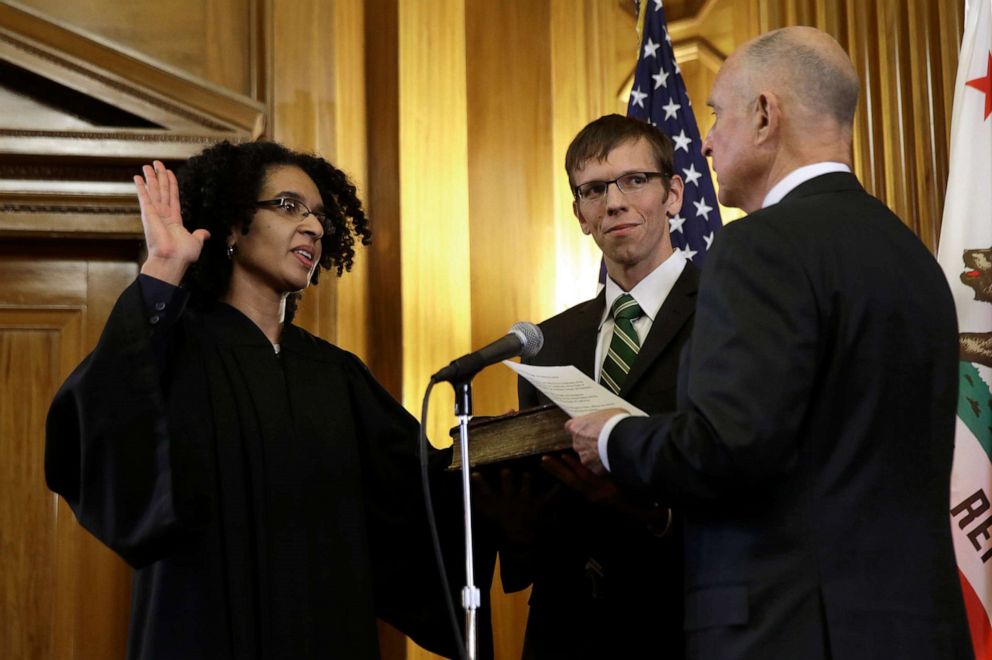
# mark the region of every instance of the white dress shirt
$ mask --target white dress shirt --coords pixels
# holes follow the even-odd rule
[[[637,284],[628,292],[623,291],[621,287],[608,277],[605,287],[605,303],[598,334],[594,365],[594,378],[598,382],[603,360],[607,352],[613,335],[614,323],[610,311],[615,300],[624,293],[630,294],[640,306],[643,313],[633,324],[641,346],[647,336],[660,309],[686,266],[686,257],[677,249],[673,254]],[[608,466],[605,456],[605,443],[608,438],[608,430],[604,426],[604,432],[599,435],[598,447],[603,463]],[[607,424],[610,430],[621,419],[627,415],[616,415],[616,422],[612,418]]]
[[[608,276],[605,287],[605,305],[599,325],[595,359],[594,379],[598,382],[601,369],[613,335],[614,323],[610,311],[616,299],[625,293],[629,293],[639,305],[643,314],[632,323],[638,336],[638,342],[642,345],[652,326],[657,314],[685,267],[686,259],[680,251],[676,251],[630,290],[626,292]]]
[[[772,187],[767,194],[763,201],[762,208],[768,207],[781,201],[791,191],[803,183],[824,174],[838,172],[851,172],[850,167],[844,163],[834,162],[820,162],[801,167],[791,172]]]

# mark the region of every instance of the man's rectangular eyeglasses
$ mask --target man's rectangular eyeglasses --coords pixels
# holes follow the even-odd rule
[[[609,185],[615,183],[617,187],[623,194],[635,193],[644,189],[652,178],[670,179],[670,175],[660,172],[632,172],[608,181],[589,181],[574,188],[573,192],[577,199],[586,202],[595,202],[605,199]]]

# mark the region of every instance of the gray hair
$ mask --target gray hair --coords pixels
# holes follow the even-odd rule
[[[819,47],[816,43],[806,43],[801,38],[801,28],[784,28],[756,38],[743,54],[748,69],[752,75],[772,74],[794,95],[796,100],[810,111],[831,116],[841,125],[849,126],[853,124],[859,91],[859,82],[852,64],[838,45],[836,49]]]

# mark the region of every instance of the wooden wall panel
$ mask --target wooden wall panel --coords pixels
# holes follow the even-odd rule
[[[403,404],[417,412],[430,375],[453,358],[471,350],[471,329],[470,260],[467,152],[465,7],[463,0],[439,0],[430,4],[399,2],[399,163],[402,240],[400,257],[403,337]],[[428,431],[436,444],[447,445],[454,397],[449,386],[436,388]]]
[[[431,373],[470,348],[470,293],[467,152],[465,10],[462,0],[449,0],[429,4],[379,0],[366,7],[366,53],[369,153],[368,201],[377,227],[370,258],[370,328],[376,348],[369,356],[374,370],[411,411],[419,415],[421,398]],[[435,389],[430,430],[433,442],[446,445],[454,397],[447,386]]]
[[[52,619],[57,598],[54,586],[58,500],[42,489],[44,450],[42,422],[49,398],[59,383],[59,354],[63,344],[72,352],[78,352],[80,333],[78,311],[46,312],[0,309],[0,373],[10,373],[38,385],[26,392],[12,385],[0,389],[0,454],[4,459],[0,464],[0,559],[4,570],[0,571],[0,614],[3,618],[5,634],[0,635],[0,656],[39,658],[52,656],[54,639],[49,628],[40,623]]]
[[[374,370],[409,409],[419,417],[422,396],[432,373],[471,347],[471,301],[466,88],[466,12],[464,0],[442,0],[430,3],[379,0],[366,6],[366,52],[369,152],[369,205],[377,227],[370,260],[371,360]],[[435,445],[447,444],[454,398],[451,387],[443,384],[434,390],[428,432]],[[425,653],[410,643],[407,657],[427,657]]]
[[[374,345],[368,356],[370,368],[383,385],[398,399],[402,400],[403,322],[400,261],[401,257],[400,187],[399,156],[399,119],[398,14],[395,0],[370,0],[366,8],[365,39],[367,44],[377,44],[365,50],[367,117],[368,178],[365,201],[373,221],[373,240],[369,254],[368,276],[369,282],[369,336]]]
[[[542,303],[552,297],[555,284],[556,253],[547,247],[555,242],[554,194],[559,158],[552,148],[551,52],[547,47],[551,29],[549,4],[518,0],[501,3],[472,0],[466,4],[467,70],[469,213],[471,268],[472,346],[482,346],[504,334],[515,321],[543,319]],[[503,596],[499,575],[495,575],[492,602],[495,651],[501,657],[520,657],[529,591]],[[481,372],[473,381],[476,415],[499,414],[517,408],[515,374],[507,368],[495,367]],[[508,42],[521,45],[507,50]],[[578,232],[577,222],[570,228]]]
[[[548,4],[519,0],[497,4],[480,0],[472,0],[466,5],[466,39],[474,46],[468,51],[467,83],[470,248],[471,252],[472,346],[481,346],[505,333],[515,321],[536,319],[541,312],[539,301],[548,300],[554,287],[555,253],[546,249],[554,237],[553,201],[554,171],[560,159],[552,152],[551,113],[551,55],[546,47],[506,49],[509,42],[547,44],[551,20]],[[475,396],[484,406],[477,406],[477,414],[499,414],[516,408],[515,374],[507,368],[485,370],[473,381]],[[506,277],[508,273],[520,273],[530,284],[520,288],[518,276]],[[507,103],[508,98],[528,101]]]
[[[116,296],[136,274],[134,244],[96,245],[69,253],[50,243],[7,241],[0,244],[0,280],[6,284],[0,294],[0,528],[0,657],[30,660],[65,659],[76,660],[124,657],[129,607],[130,572],[124,563],[78,525],[66,504],[44,487],[44,419],[55,390],[95,342]]]
[[[332,99],[334,122],[333,133],[334,147],[326,153],[340,167],[347,172],[357,187],[363,202],[367,197],[368,167],[365,50],[365,6],[363,0],[338,0],[334,5],[334,86]],[[336,343],[367,360],[371,351],[371,344],[368,331],[370,326],[370,302],[369,280],[370,254],[366,248],[359,246],[356,250],[356,262],[351,272],[336,282],[335,317]],[[377,228],[375,216],[371,216],[374,236]]]

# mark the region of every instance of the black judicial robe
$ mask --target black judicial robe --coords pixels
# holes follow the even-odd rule
[[[436,652],[452,655],[454,650],[425,522],[416,449],[418,424],[373,378],[357,357],[287,323],[278,357],[262,332],[236,309],[219,303],[204,311],[162,312],[162,322],[151,326],[138,281],[122,293],[94,352],[75,370],[57,394],[47,422],[46,475],[49,486],[67,500],[81,524],[135,567],[128,656],[132,658],[378,658],[377,615]],[[432,462],[445,463],[448,454],[437,452]]]

